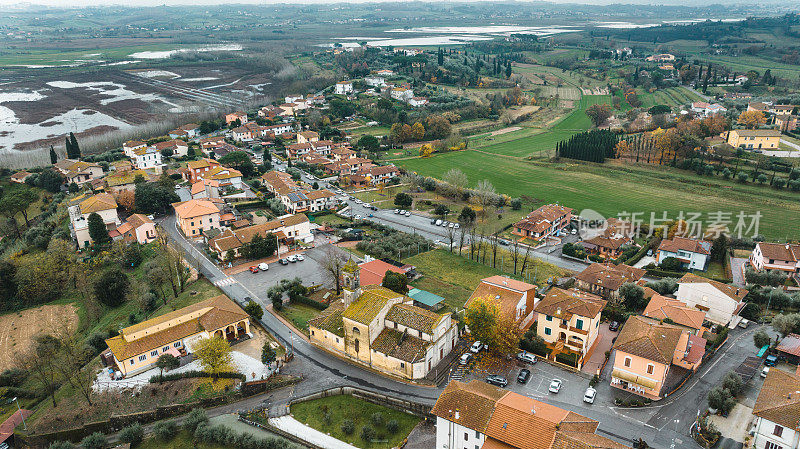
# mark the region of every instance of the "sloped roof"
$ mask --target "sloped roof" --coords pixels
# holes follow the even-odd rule
[[[316,317],[308,321],[309,326],[328,331],[340,337],[344,337],[344,333],[342,315],[344,311],[344,304],[338,301],[324,310]]]
[[[749,291],[731,284],[727,284],[714,280],[698,276],[687,272],[678,282],[679,284],[684,283],[708,283],[724,294],[737,302],[742,301]]]
[[[735,131],[739,136],[756,137],[781,137],[781,131],[774,129],[751,129],[753,130],[745,129],[736,129]]]
[[[377,285],[381,284],[386,272],[389,271],[400,274],[405,274],[405,271],[395,266],[378,259],[377,259],[357,265],[360,271],[359,281],[362,286],[371,285]]]
[[[174,203],[173,206],[178,217],[182,219],[197,217],[217,213],[219,213],[219,210],[211,201],[198,199],[192,199],[184,202]]]
[[[776,348],[776,350],[781,352],[796,356],[800,356],[800,335],[790,333],[783,338]]]
[[[424,360],[427,350],[431,343],[390,328],[384,328],[370,345],[371,349],[386,355],[406,362],[413,363]]]
[[[82,214],[89,214],[106,210],[116,209],[118,206],[112,194],[106,193],[100,193],[89,197],[80,202],[80,210]]]
[[[445,315],[438,314],[419,307],[408,304],[395,304],[389,310],[385,319],[406,327],[430,334],[432,333],[438,323],[445,318]]]
[[[623,284],[627,282],[635,283],[644,276],[646,271],[642,269],[636,268],[623,264],[616,265],[608,263],[594,263],[575,276],[576,279],[612,290],[617,290]]]
[[[668,318],[677,324],[700,330],[705,319],[705,312],[695,308],[689,307],[681,301],[676,299],[666,297],[656,293],[651,298],[643,314],[644,316],[662,321]]]
[[[431,412],[432,414],[465,427],[484,433],[493,413],[496,402],[509,392],[502,389],[477,380],[466,383],[454,380],[449,383],[437,400]]]
[[[657,249],[660,250],[676,253],[680,250],[701,254],[708,255],[710,254],[709,248],[706,248],[711,246],[708,242],[702,242],[698,240],[676,236],[672,239],[663,239]]]
[[[795,430],[800,429],[800,378],[795,374],[772,368],[767,375],[753,409],[753,414],[782,426]]]
[[[555,317],[559,319],[567,320],[571,319],[572,315],[576,315],[593,319],[598,316],[607,303],[601,297],[575,289],[564,290],[553,286],[535,308],[536,312]]]
[[[661,363],[667,365],[671,364],[683,330],[677,326],[662,324],[652,319],[638,316],[631,316],[624,325],[618,336],[614,345],[614,349]]]
[[[800,258],[800,244],[785,244],[775,243],[759,242],[758,245],[764,258],[792,262],[797,262]]]
[[[374,285],[370,286],[366,286],[362,288],[362,294],[352,303],[347,308],[343,314],[343,318],[345,318],[367,325],[371,324],[380,311],[384,308],[389,301],[404,296],[381,286]]]

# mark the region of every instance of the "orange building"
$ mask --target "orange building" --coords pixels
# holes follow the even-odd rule
[[[186,237],[194,239],[202,238],[204,232],[213,229],[220,227],[220,211],[210,200],[203,200],[193,199],[185,202],[172,203],[175,210],[177,225]]]

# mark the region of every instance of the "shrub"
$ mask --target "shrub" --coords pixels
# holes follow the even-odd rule
[[[74,449],[74,445],[69,442],[65,441],[56,441],[52,443],[51,443],[48,449]]]
[[[5,370],[0,374],[0,387],[15,387],[20,385],[24,382],[28,375],[28,372],[22,369],[14,368]]]
[[[263,309],[259,303],[252,301],[245,305],[244,310],[249,315],[257,319],[261,319],[263,315]]]
[[[372,414],[370,418],[370,422],[376,427],[379,427],[383,425],[384,421],[384,417],[382,413],[378,412]]]
[[[163,421],[159,422],[154,426],[153,431],[156,437],[164,441],[171,440],[176,434],[178,430],[177,425],[174,421]]]
[[[330,425],[332,421],[332,418],[330,413],[326,411],[323,411],[322,418],[323,423],[327,425]]]
[[[596,373],[590,381],[589,385],[592,387],[594,387],[599,383],[600,379],[598,375]]]
[[[386,425],[386,429],[389,433],[394,434],[399,430],[399,424],[397,420],[393,419],[388,421]]]
[[[724,409],[726,400],[731,397],[730,393],[726,390],[718,386],[710,390],[707,396],[708,404],[710,408],[720,410]]]
[[[144,432],[142,427],[140,423],[135,423],[122,429],[119,433],[119,440],[124,443],[128,443],[133,446],[137,445],[139,443],[143,440],[144,436]]]
[[[748,178],[748,177],[747,173],[741,172],[739,172],[736,177],[737,177],[738,181],[742,183],[746,183]]]
[[[375,437],[375,430],[371,427],[367,425],[364,425],[361,430],[360,437],[363,441],[367,442],[371,442]]]
[[[183,424],[184,428],[190,432],[194,432],[197,430],[198,426],[203,425],[208,423],[208,418],[204,409],[195,409],[190,412],[186,417]]]
[[[735,397],[740,395],[743,392],[744,384],[741,378],[737,373],[733,372],[728,372],[722,381],[722,387],[728,391],[729,391],[731,395]]]
[[[341,431],[345,434],[348,435],[354,434],[353,433],[355,429],[355,426],[353,421],[349,419],[344,419],[340,426]]]
[[[81,441],[80,446],[84,449],[103,449],[106,444],[106,440],[103,434],[99,432],[96,432],[86,437]]]

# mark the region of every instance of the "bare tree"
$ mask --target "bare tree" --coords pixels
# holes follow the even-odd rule
[[[337,250],[337,248],[333,245],[328,245],[325,251],[325,254],[322,261],[323,268],[328,279],[336,285],[336,295],[340,294],[341,290],[341,279],[342,269],[347,261],[343,254]]]
[[[516,276],[517,272],[518,262],[520,254],[519,241],[516,239],[512,239],[511,253],[513,262],[513,272]]]
[[[454,228],[454,227],[449,226],[446,228],[450,252],[453,252],[453,246],[455,242],[456,232]]]
[[[447,183],[451,185],[455,190],[459,196],[468,185],[468,178],[460,169],[454,168],[446,172],[443,176],[442,180]]]
[[[461,225],[460,229],[459,236],[458,255],[461,256],[462,255],[462,251],[465,241],[465,239],[467,231],[465,227]]]
[[[39,386],[43,392],[51,398],[53,407],[57,407],[57,402],[55,394],[59,387],[61,376],[58,368],[59,360],[58,353],[59,351],[57,339],[47,335],[40,335],[35,337],[33,346],[27,353],[15,353],[14,357],[17,366],[29,372],[31,380]]]
[[[498,239],[497,235],[491,235],[489,239],[489,243],[491,248],[492,256],[492,267],[496,269],[496,264],[498,248]]]
[[[496,197],[496,190],[492,183],[486,179],[479,181],[476,187],[473,191],[474,195],[477,197],[482,209],[485,218],[488,213],[488,209]]]

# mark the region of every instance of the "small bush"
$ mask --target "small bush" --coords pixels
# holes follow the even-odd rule
[[[164,421],[157,423],[154,427],[153,432],[156,437],[164,441],[172,440],[176,434],[178,430],[177,425],[174,421]]]
[[[383,425],[384,421],[384,417],[382,413],[378,412],[372,414],[370,418],[370,422],[376,427],[380,427]]]
[[[99,432],[96,432],[88,436],[83,439],[80,444],[81,448],[86,449],[103,449],[106,444],[106,440],[103,434]]]
[[[392,419],[388,421],[386,425],[386,429],[389,433],[394,434],[399,430],[399,424],[397,420]]]
[[[361,430],[360,437],[363,441],[367,442],[371,442],[375,437],[375,431],[371,426],[365,425],[367,426],[363,426]]]
[[[324,424],[329,425],[331,424],[332,420],[331,414],[329,412],[325,411],[323,411],[322,418]]]
[[[142,427],[139,423],[135,423],[122,429],[119,433],[119,440],[124,443],[128,443],[134,446],[141,442],[144,437],[144,432]]]
[[[355,429],[355,426],[353,421],[348,419],[345,419],[342,423],[340,427],[341,431],[345,434],[348,435],[352,435]]]
[[[208,424],[208,419],[205,410],[201,409],[195,409],[188,414],[185,419],[183,424],[184,428],[190,432],[195,432],[198,427],[202,424]]]

